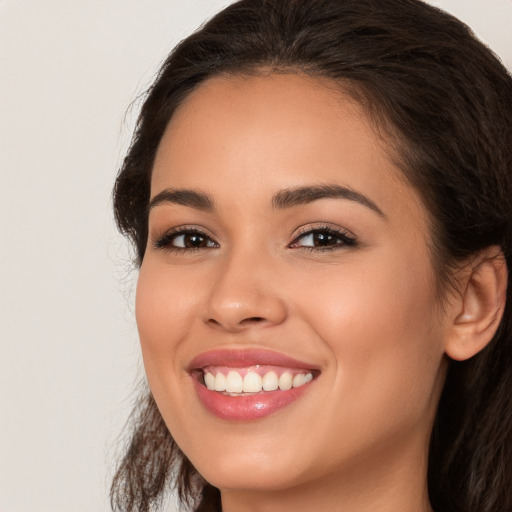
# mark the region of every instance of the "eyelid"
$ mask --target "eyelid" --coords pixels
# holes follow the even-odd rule
[[[358,239],[356,235],[344,228],[323,223],[318,225],[307,224],[299,228],[294,236],[292,242],[286,247],[294,249],[299,249],[316,251],[340,249],[357,245]],[[215,237],[207,229],[202,226],[192,225],[179,225],[158,233],[152,236],[152,244],[155,249],[159,249],[176,252],[187,251],[193,251],[216,248],[220,246]],[[311,235],[316,233],[327,233],[340,240],[340,243],[323,246],[318,245],[314,246],[302,246],[298,245],[298,241],[307,235]],[[197,234],[213,242],[214,246],[200,247],[181,247],[173,245],[172,242],[182,235]]]
[[[358,237],[345,228],[324,223],[319,225],[312,225],[310,224],[300,227],[288,247],[293,248],[309,250],[330,250],[339,249],[343,247],[347,247],[358,245]],[[318,246],[314,247],[313,246],[291,247],[295,244],[304,236],[316,233],[320,233],[322,232],[326,232],[338,238],[343,241],[343,243],[322,247]]]
[[[206,228],[195,225],[179,225],[163,231],[159,232],[152,237],[152,243],[154,248],[177,252],[184,251],[191,251],[203,249],[217,248],[219,245],[214,236]],[[177,237],[189,234],[195,234],[200,235],[214,242],[216,247],[201,248],[199,247],[195,248],[191,247],[180,247],[174,246],[170,243]]]

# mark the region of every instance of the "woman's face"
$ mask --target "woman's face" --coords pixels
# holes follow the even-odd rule
[[[404,181],[359,106],[326,83],[292,74],[249,77],[222,77],[210,79],[189,96],[171,120],[159,147],[152,177],[148,243],[138,282],[136,313],[146,371],[155,400],[175,440],[201,474],[220,489],[281,490],[317,481],[348,481],[364,474],[366,482],[399,472],[405,480],[424,466],[429,434],[444,377],[443,352],[448,323],[440,313],[430,256],[426,213],[417,195]]]

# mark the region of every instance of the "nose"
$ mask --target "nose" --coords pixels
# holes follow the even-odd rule
[[[247,329],[267,327],[278,325],[284,321],[287,315],[287,307],[276,282],[276,270],[270,261],[263,262],[259,261],[249,255],[231,255],[231,257],[219,263],[213,285],[209,293],[203,318],[210,327],[232,333],[246,331]]]

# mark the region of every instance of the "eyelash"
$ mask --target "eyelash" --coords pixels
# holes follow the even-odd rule
[[[323,251],[338,250],[344,247],[352,247],[356,246],[358,242],[356,237],[345,230],[341,229],[336,229],[330,226],[320,226],[315,228],[307,227],[303,228],[295,239],[291,243],[288,247],[293,247],[300,239],[306,236],[313,236],[321,234],[327,234],[328,236],[338,240],[341,242],[328,246],[301,246],[295,247],[303,250],[314,251]]]
[[[337,250],[346,247],[355,247],[358,243],[357,238],[346,231],[335,229],[329,226],[312,227],[303,228],[296,238],[287,247],[311,251],[324,251]],[[196,228],[181,227],[169,231],[158,237],[154,244],[155,249],[164,249],[172,252],[195,251],[203,249],[217,248],[220,246],[211,237],[202,231]],[[300,246],[296,245],[300,239],[309,236],[317,236],[321,234],[340,240],[333,245],[325,246]],[[188,235],[195,235],[203,239],[208,243],[210,242],[215,245],[203,247],[181,247],[173,246],[172,243],[181,236],[185,237]]]
[[[180,227],[166,232],[162,235],[158,237],[154,244],[155,248],[160,249],[164,249],[173,252],[190,251],[194,251],[206,248],[215,248],[219,245],[214,241],[215,247],[181,247],[173,246],[172,244],[179,236],[195,235],[209,241],[213,241],[211,237],[199,229],[195,228]]]

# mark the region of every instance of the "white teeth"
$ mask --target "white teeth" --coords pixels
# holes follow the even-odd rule
[[[226,389],[226,377],[220,372],[216,374],[215,379],[215,386],[214,390],[217,391],[225,391]]]
[[[312,373],[309,373],[305,374],[298,374],[294,376],[293,381],[293,386],[294,388],[299,387],[305,384],[310,382],[313,378],[313,374]]]
[[[262,378],[257,373],[250,371],[245,376],[243,380],[243,392],[260,392],[262,389]]]
[[[272,371],[265,374],[262,380],[262,384],[263,390],[268,391],[274,391],[278,389],[279,381],[277,374]]]
[[[294,376],[293,379],[292,385],[294,388],[299,387],[305,384],[305,380],[306,376],[303,374],[298,374]]]
[[[279,381],[279,388],[282,390],[288,390],[292,388],[293,378],[292,374],[288,372],[285,372],[280,376]]]
[[[254,371],[250,371],[242,378],[239,372],[234,370],[229,372],[227,376],[220,372],[214,375],[207,370],[204,375],[204,383],[209,390],[214,390],[218,392],[224,392],[235,395],[243,392],[248,393],[258,393],[262,391],[275,391],[279,389],[285,391],[302,386],[313,379],[312,373],[301,373],[293,375],[290,371],[285,371],[279,378],[275,371],[269,371],[262,377]]]
[[[215,389],[215,385],[216,379],[214,375],[208,372],[206,372],[204,376],[205,383],[206,387],[210,390],[214,390]]]
[[[234,371],[230,371],[226,378],[226,391],[232,393],[241,393],[243,390],[243,381],[241,376],[238,372]]]

